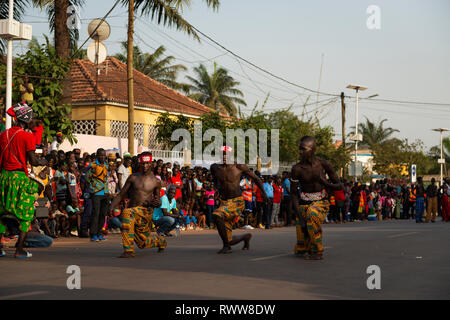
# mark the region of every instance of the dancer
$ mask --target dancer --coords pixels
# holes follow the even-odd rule
[[[301,159],[300,162],[293,166],[291,174],[291,197],[296,219],[297,242],[295,246],[295,253],[309,260],[319,260],[323,259],[323,255],[322,232],[321,225],[325,220],[330,205],[327,199],[326,187],[335,190],[342,189],[339,179],[336,174],[330,163],[315,156],[316,146],[315,138],[308,136],[304,136],[300,142],[299,150]],[[324,176],[325,172],[333,183],[329,183]],[[300,200],[298,194],[298,189],[299,183],[301,187]]]
[[[227,164],[227,153],[232,153],[232,148],[227,146],[222,147],[223,157],[223,164],[212,164],[210,170],[214,180],[214,184],[218,190],[221,201],[220,207],[213,212],[216,227],[223,243],[223,248],[217,253],[221,254],[232,253],[231,246],[244,241],[244,245],[243,250],[249,250],[251,235],[250,233],[240,236],[232,236],[232,227],[235,220],[239,218],[245,207],[244,200],[240,186],[240,180],[243,175],[252,180],[260,189],[265,202],[268,200],[263,187],[262,181],[244,164]]]
[[[20,234],[17,243],[15,258],[29,258],[33,255],[23,249],[26,235],[34,218],[34,202],[40,192],[38,183],[28,177],[27,161],[33,166],[47,166],[47,161],[43,158],[38,159],[35,154],[35,136],[31,133],[24,130],[27,129],[33,130],[33,110],[25,103],[17,103],[6,112],[15,119],[14,125],[9,129],[0,133],[0,245],[0,258],[6,254],[1,247],[1,242],[3,235],[6,231],[6,227],[2,221],[2,216],[7,215],[12,215],[19,223]]]
[[[130,175],[118,196],[112,201],[110,209],[110,216],[112,216],[115,208],[119,205],[120,201],[129,195],[130,199],[130,203],[129,208],[125,209],[122,214],[122,239],[124,251],[120,258],[130,258],[134,257],[134,242],[140,249],[158,247],[160,253],[167,245],[165,238],[161,234],[150,235],[153,224],[152,218],[153,214],[153,209],[161,206],[160,192],[161,186],[161,182],[153,175],[152,168],[152,155],[148,152],[144,152],[139,157],[139,161],[143,168],[143,173]]]

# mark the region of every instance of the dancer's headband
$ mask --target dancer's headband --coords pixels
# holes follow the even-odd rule
[[[222,152],[227,152],[231,153],[232,151],[232,147],[228,146],[224,145],[226,146],[222,146],[221,149]]]
[[[151,163],[152,161],[152,155],[141,155],[139,158],[139,162],[142,163]]]

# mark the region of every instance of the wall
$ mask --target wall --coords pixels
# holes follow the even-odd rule
[[[128,139],[124,139],[112,137],[90,135],[76,134],[75,136],[78,141],[77,143],[72,145],[65,139],[62,144],[60,149],[66,151],[70,151],[75,148],[79,148],[82,153],[87,152],[91,154],[96,152],[98,148],[109,149],[117,148],[119,150],[113,152],[115,153],[117,152],[121,155],[126,152],[128,152]],[[135,147],[133,154],[138,154],[138,152],[142,152],[138,148],[138,141],[135,139],[134,145]]]

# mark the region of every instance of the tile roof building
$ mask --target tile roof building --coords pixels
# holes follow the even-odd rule
[[[96,134],[102,136],[128,138],[128,104],[127,81],[127,65],[113,57],[109,57],[98,67],[98,73],[95,65],[88,60],[74,60],[70,73],[72,84],[72,120],[75,126],[75,132],[82,134]],[[213,110],[162,84],[134,69],[135,131],[135,137],[141,145],[150,148],[156,148],[160,147],[156,140],[157,131],[154,125],[159,115],[164,112],[168,112],[173,115],[182,114],[192,119],[197,119],[204,114]]]

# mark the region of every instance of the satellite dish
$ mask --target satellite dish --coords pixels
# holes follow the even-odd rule
[[[105,20],[99,19],[94,19],[89,23],[88,28],[88,33],[90,38],[96,41],[103,41],[107,39],[109,37],[111,29],[109,25]]]
[[[88,46],[87,53],[88,58],[92,63],[97,64],[101,64],[106,59],[107,55],[107,50],[105,46],[100,42],[97,41],[92,43]]]

